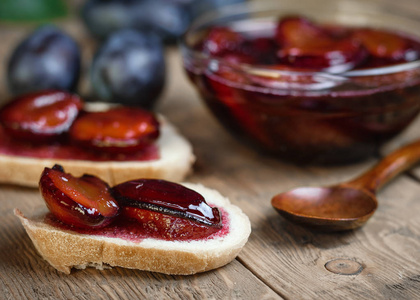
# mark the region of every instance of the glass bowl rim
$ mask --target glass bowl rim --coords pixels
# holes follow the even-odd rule
[[[224,65],[233,68],[237,71],[246,74],[272,74],[273,76],[292,75],[308,75],[325,77],[339,81],[351,79],[353,77],[363,77],[388,75],[411,70],[420,69],[420,57],[416,60],[384,66],[351,70],[343,72],[335,72],[307,70],[282,70],[270,68],[270,65],[264,65],[240,63],[233,63],[223,58],[217,57],[194,49],[188,45],[187,38],[200,26],[210,25],[210,21],[214,21],[225,17],[233,17],[241,14],[264,11],[273,12],[267,8],[258,8],[260,6],[265,7],[262,3],[279,4],[283,1],[273,0],[260,0],[230,5],[216,11],[211,11],[204,14],[193,22],[179,40],[179,45],[183,56],[197,60]],[[386,15],[399,18],[410,18],[411,21],[416,22],[420,25],[420,15],[415,16],[406,10],[398,6],[387,3],[369,3],[359,0],[322,0],[340,3],[351,3],[359,8],[368,9],[370,13],[378,14],[386,17]],[[301,0],[294,0],[301,4],[305,2]],[[351,13],[361,13],[361,11],[352,11]],[[415,36],[420,42],[420,35]],[[278,7],[277,11],[283,10]],[[314,1],[305,1],[308,2],[316,2]]]

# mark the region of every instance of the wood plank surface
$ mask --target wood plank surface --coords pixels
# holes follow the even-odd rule
[[[73,271],[70,276],[59,273],[40,258],[19,222],[13,215],[12,209],[18,207],[27,212],[35,211],[44,205],[38,190],[7,185],[0,186],[0,299],[247,299],[420,299],[420,168],[414,168],[411,173],[403,175],[393,181],[378,194],[379,207],[376,213],[363,228],[351,232],[336,234],[317,233],[286,222],[271,208],[270,199],[274,194],[302,185],[326,185],[349,179],[359,174],[374,164],[375,159],[347,166],[325,168],[321,167],[300,167],[262,155],[244,146],[229,135],[216,121],[204,106],[183,72],[180,55],[176,49],[168,49],[168,80],[166,90],[156,110],[168,117],[192,143],[197,160],[193,174],[186,180],[200,183],[218,190],[241,208],[251,219],[252,233],[247,244],[236,260],[220,269],[193,276],[172,276],[119,268],[101,271],[93,269]],[[3,67],[11,47],[27,32],[27,28],[17,30],[9,27],[0,27],[0,55]],[[420,118],[399,137],[383,148],[382,154],[388,153],[402,144],[420,137]],[[77,35],[84,48],[84,56],[88,61],[94,48],[91,43],[83,43],[87,36],[80,33],[80,26],[73,23],[62,23],[63,28]],[[0,102],[8,96],[2,80],[0,91]],[[405,5],[414,7],[418,0],[407,0]],[[86,83],[82,89],[86,93],[90,88]]]

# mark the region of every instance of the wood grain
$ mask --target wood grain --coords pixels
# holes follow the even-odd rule
[[[180,56],[176,49],[169,49],[167,54],[169,74],[167,87],[157,109],[169,118],[193,144],[197,160],[193,173],[187,180],[194,182],[200,182],[225,194],[250,217],[253,231],[249,241],[237,259],[230,264],[217,270],[193,276],[171,276],[118,268],[102,271],[91,269],[75,271],[69,276],[57,272],[39,257],[22,227],[12,213],[14,207],[23,208],[27,211],[37,210],[44,205],[37,190],[0,184],[0,290],[0,299],[246,299],[418,299],[420,288],[420,203],[420,168],[415,168],[410,175],[403,175],[389,183],[378,195],[379,207],[376,213],[362,229],[346,233],[334,234],[316,233],[291,224],[282,219],[270,206],[270,198],[279,192],[303,185],[325,185],[351,179],[375,163],[375,159],[348,166],[326,168],[318,167],[300,167],[262,155],[246,147],[227,134],[205,108],[183,73]],[[10,49],[28,30],[24,28],[20,30],[1,27],[0,35],[4,41],[0,46],[1,60],[3,67]],[[419,137],[420,118],[407,131],[384,148],[384,154],[404,143]],[[87,37],[78,25],[65,23],[63,27],[78,36],[82,44]],[[361,267],[354,275],[342,274],[348,265]],[[94,45],[84,47],[85,62],[91,58]],[[4,83],[0,80],[0,102],[7,98]],[[406,5],[416,6],[418,0],[406,0]],[[331,261],[335,262],[331,272],[324,266]],[[82,88],[85,93],[90,90],[86,81]]]

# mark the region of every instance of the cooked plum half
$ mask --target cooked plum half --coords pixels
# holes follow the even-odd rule
[[[39,185],[41,193],[45,201],[48,208],[56,218],[65,224],[80,228],[101,228],[111,223],[119,213],[119,207],[118,203],[113,197],[110,192],[110,188],[107,183],[94,176],[88,175],[84,175],[80,177],[75,177],[70,174],[64,172],[64,168],[56,164],[53,168],[45,168],[41,176]]]
[[[325,30],[312,22],[308,19],[298,16],[290,16],[281,19],[277,25],[275,35],[275,40],[279,46],[286,46],[307,47],[313,42],[317,45],[327,44],[331,42],[331,38]]]
[[[163,180],[153,179],[139,179],[126,182],[113,187],[113,195],[118,200],[120,205],[124,207],[120,216],[136,220],[151,234],[167,239],[172,238],[194,238],[207,236],[221,229],[222,227],[222,218],[219,209],[210,207],[206,202],[202,195],[179,184]]]
[[[116,153],[131,153],[140,150],[154,142],[159,136],[160,130],[158,121],[154,114],[148,111],[139,108],[127,107],[116,107],[106,111],[96,112],[88,112],[81,115],[74,123],[70,130],[70,138],[79,144],[91,149],[105,152]]]
[[[352,69],[359,65],[367,57],[367,52],[362,46],[361,42],[346,35],[342,36],[330,34],[330,32],[302,17],[289,17],[281,20],[278,24],[276,31],[276,40],[280,47],[277,54],[280,62],[291,66],[319,70],[327,70],[331,72],[341,72]]]
[[[221,55],[236,53],[240,51],[242,43],[244,43],[245,39],[241,34],[234,31],[228,28],[224,27],[213,27],[209,32],[203,44],[203,50],[208,53],[214,55],[223,56]]]
[[[187,219],[178,217],[155,211],[128,206],[122,208],[120,217],[126,220],[134,221],[141,228],[151,237],[164,239],[167,240],[183,240],[200,239],[205,238],[219,231],[220,227],[205,225],[201,223]]]
[[[359,29],[354,31],[353,38],[359,40],[372,56],[385,59],[396,62],[414,60],[419,58],[419,53],[414,49],[412,47],[411,43],[404,37],[395,33],[383,30],[371,29]]]
[[[14,137],[27,140],[34,142],[40,142],[54,140],[68,130],[78,115],[83,105],[83,101],[76,95],[61,91],[50,90],[52,91],[46,91],[36,92],[19,96],[13,99],[0,110],[0,122],[9,133]]]

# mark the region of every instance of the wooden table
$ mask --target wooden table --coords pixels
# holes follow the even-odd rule
[[[168,50],[168,84],[157,110],[168,117],[192,143],[197,159],[193,174],[187,179],[192,182],[200,182],[225,194],[248,215],[252,224],[252,233],[248,242],[236,260],[223,268],[194,276],[170,276],[154,273],[118,268],[102,271],[91,269],[73,271],[70,276],[59,273],[40,258],[12,210],[17,207],[29,212],[45,204],[37,190],[7,185],[0,185],[0,299],[134,299],[145,298],[168,299],[420,299],[420,168],[399,177],[381,191],[378,196],[380,205],[376,213],[366,225],[359,230],[337,234],[315,233],[286,222],[271,208],[270,199],[274,194],[300,185],[323,185],[350,179],[375,163],[374,159],[350,166],[326,168],[318,167],[299,167],[261,155],[247,148],[228,135],[205,108],[183,73],[180,56],[176,50]],[[0,27],[1,40],[0,53],[3,65],[10,50],[27,30],[8,27]],[[406,142],[419,137],[420,118],[409,129],[383,149],[384,154]],[[72,33],[80,33],[80,24],[64,23],[64,27]],[[418,0],[406,0],[402,5],[411,6],[414,12],[418,7]],[[92,48],[85,47],[85,59],[90,57]],[[1,86],[1,100],[6,98],[5,86]],[[78,35],[82,43],[87,35]]]

